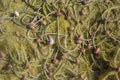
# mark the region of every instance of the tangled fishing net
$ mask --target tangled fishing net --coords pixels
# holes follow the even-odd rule
[[[120,0],[0,0],[0,80],[120,80]]]

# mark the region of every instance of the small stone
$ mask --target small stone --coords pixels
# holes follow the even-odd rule
[[[86,51],[86,49],[85,48],[81,48],[81,50],[84,54]]]
[[[76,42],[76,44],[81,44],[82,42],[82,40],[77,39]]]
[[[88,50],[89,49],[93,48],[92,47],[90,43],[87,45]]]
[[[40,24],[45,26],[46,24],[47,26],[47,21],[46,20],[42,20],[41,22],[40,20]]]
[[[75,27],[74,29],[74,26],[70,26],[69,29],[70,31],[74,31]]]
[[[82,10],[80,13],[82,15],[86,15],[86,12]]]
[[[59,11],[57,11],[56,16],[60,17],[61,15],[62,17],[62,13]]]
[[[67,18],[68,21],[71,20],[71,16],[68,15]]]
[[[118,67],[117,69],[117,73],[118,71],[120,74],[120,67]]]
[[[26,74],[25,76],[24,74],[22,80],[27,80]]]
[[[81,35],[79,35],[78,38],[79,40],[83,40],[83,36]]]
[[[48,35],[48,40],[49,38],[48,43],[50,45],[56,44],[55,43],[55,42],[52,36],[50,35]]]
[[[37,38],[36,41],[38,43],[42,42],[41,41],[40,38]]]
[[[110,35],[110,31],[108,30],[106,31],[105,32],[106,35]]]
[[[98,53],[99,55],[101,51],[100,48],[96,48],[95,53],[96,54],[98,55]]]
[[[7,67],[7,69],[11,70],[13,67],[10,63]]]
[[[54,64],[58,64],[59,63],[58,59],[54,59],[53,62]]]
[[[0,19],[0,24],[3,24],[5,21],[2,19]]]
[[[18,31],[15,32],[15,33],[18,38],[20,36],[20,32]]]
[[[14,13],[16,17],[19,17],[19,13],[20,12],[16,11]]]
[[[3,51],[0,51],[0,58],[5,58],[6,55],[5,54]]]
[[[49,73],[50,78],[51,77],[53,76],[53,72],[51,70]]]
[[[120,24],[120,20],[119,21],[118,19],[117,24]]]
[[[64,55],[61,55],[61,60],[65,60],[66,59]]]
[[[32,30],[36,29],[35,28],[35,25],[32,23],[27,26],[27,27]]]

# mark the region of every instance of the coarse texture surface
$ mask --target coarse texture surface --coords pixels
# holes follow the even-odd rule
[[[0,0],[0,80],[120,80],[120,0]]]

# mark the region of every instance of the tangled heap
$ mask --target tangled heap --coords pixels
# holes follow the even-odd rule
[[[119,58],[120,54],[120,33],[119,35],[120,29],[120,0],[21,0],[23,1],[15,0],[8,0],[10,1],[1,0],[0,3],[1,4],[0,9],[0,67],[0,79],[11,80],[69,80],[119,80],[120,74],[120,63]]]

